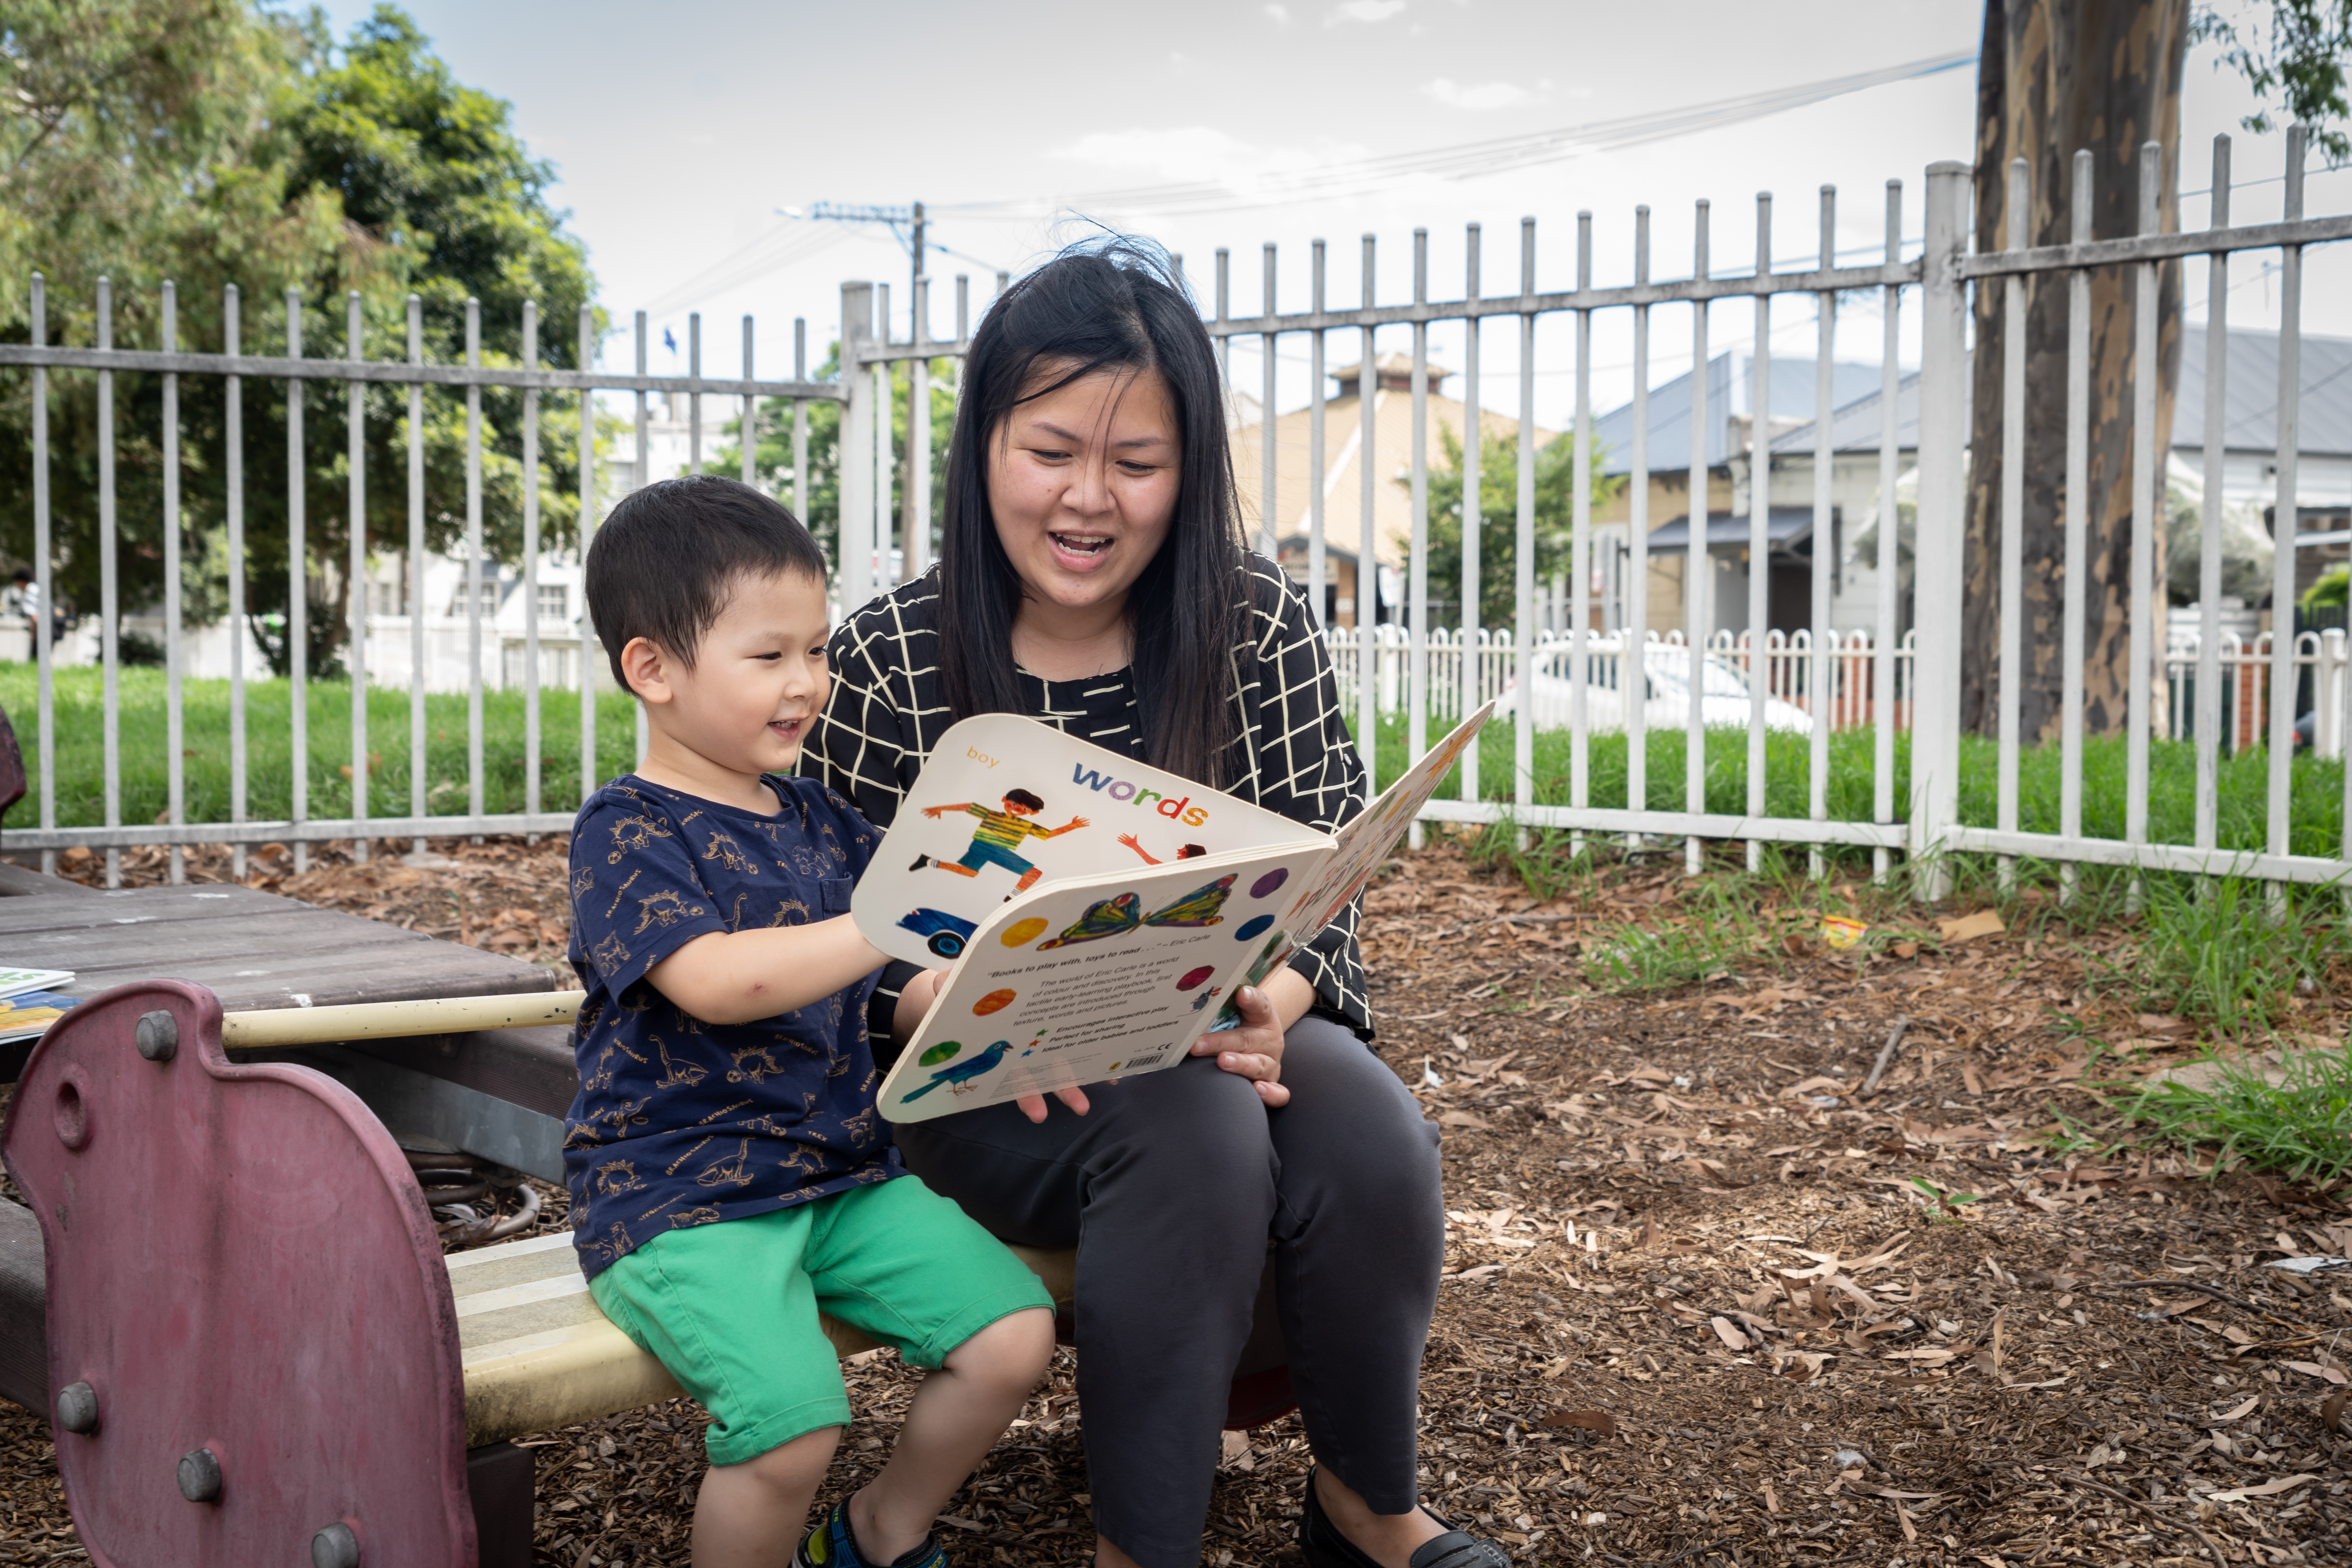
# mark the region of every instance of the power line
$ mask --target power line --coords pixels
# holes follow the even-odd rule
[[[1466,180],[1570,157],[1582,153],[1615,151],[1735,124],[1875,87],[1972,66],[1978,57],[1973,50],[1949,53],[1880,68],[1672,109],[1541,132],[1231,181],[1203,181],[1107,190],[1042,202],[1033,198],[944,205],[936,210],[971,218],[1031,219],[1064,209],[1146,209],[1157,215],[1207,214],[1365,195],[1410,179]]]
[[[665,292],[646,307],[648,317],[656,319],[804,260],[849,237],[846,230],[795,227],[772,230]]]
[[[1328,165],[1320,169],[1258,177],[1241,188],[1231,183],[1198,182],[1088,193],[1059,201],[1033,199],[950,204],[929,208],[968,221],[1029,221],[1076,206],[1101,211],[1146,207],[1162,215],[1219,213],[1366,195],[1414,177],[1464,180],[1564,159],[1587,151],[1613,151],[1734,124],[1874,87],[1952,70],[1974,63],[1976,55],[1965,50],[1862,72],[1668,110],[1527,134]],[[647,307],[649,316],[667,314],[806,258],[841,237],[839,231],[804,245],[786,238],[793,229],[773,231],[672,289]],[[819,204],[806,213],[784,208],[785,216],[805,221],[848,219],[886,222],[906,245],[900,226],[913,221],[912,208]],[[1007,269],[932,241],[932,247],[994,271]],[[766,248],[782,238],[788,243],[772,254]]]

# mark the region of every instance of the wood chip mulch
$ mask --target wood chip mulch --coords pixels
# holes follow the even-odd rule
[[[1423,1441],[1427,1500],[1530,1563],[1745,1564],[2321,1563],[2352,1561],[2346,1380],[2352,1375],[2352,1268],[2296,1276],[2270,1262],[2352,1252],[2347,1194],[2210,1169],[2195,1150],[2113,1144],[2085,1037],[2126,1038],[2150,1060],[2192,1048],[2195,1035],[2169,1019],[2117,1016],[2091,984],[2098,942],[2001,932],[1942,940],[1924,915],[1917,939],[1831,952],[1790,910],[1781,943],[1707,980],[1649,993],[1603,994],[1579,958],[1597,938],[1701,917],[1678,874],[1624,870],[1549,904],[1481,873],[1446,845],[1402,856],[1370,898],[1366,940],[1381,1051],[1446,1130],[1448,1269],[1424,1363]],[[540,1561],[563,1568],[683,1563],[705,1417],[685,1400],[525,1440],[538,1449]],[[247,880],[298,897],[560,965],[563,847],[551,842],[434,846],[454,864],[431,869],[320,853],[299,878],[282,856],[254,856]],[[1019,1567],[1086,1563],[1092,1542],[1072,1352],[1060,1352],[1047,1382],[941,1522],[957,1560]],[[1292,1561],[1307,1456],[1296,1416],[1225,1442],[1204,1553],[1212,1568]],[[0,1563],[79,1558],[42,1418],[0,1405]],[[827,1497],[856,1488],[876,1468],[917,1378],[885,1352],[846,1366],[856,1409]],[[2342,1013],[2326,995],[2307,1003],[2306,1029],[2340,1041]],[[1899,1017],[1908,1021],[1875,1094],[1860,1092]],[[159,855],[126,857],[129,879],[160,880]],[[546,1188],[542,1228],[564,1225],[562,1193]],[[199,853],[191,876],[226,875]]]

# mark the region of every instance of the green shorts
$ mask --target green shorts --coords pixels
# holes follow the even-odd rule
[[[590,1281],[591,1294],[610,1321],[659,1362],[713,1416],[705,1445],[713,1464],[740,1464],[820,1426],[848,1425],[851,1413],[835,1351],[818,1327],[820,1309],[898,1349],[908,1363],[936,1369],[956,1347],[990,1323],[1025,1308],[1053,1309],[1050,1294],[1024,1265],[951,1202],[929,1191],[916,1176],[904,1175],[780,1210],[664,1233],[611,1264]]]

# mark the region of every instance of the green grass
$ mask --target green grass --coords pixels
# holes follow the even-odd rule
[[[2352,1171],[2352,1055],[2342,1047],[2289,1056],[2283,1082],[2273,1086],[2257,1071],[2233,1065],[2226,1068],[2213,1089],[2195,1089],[2178,1083],[2147,1086],[2118,1102],[2125,1117],[2179,1142],[2217,1144],[2216,1172],[2234,1159],[2257,1168],[2279,1171],[2294,1180],[2330,1181]]]
[[[2289,1020],[2289,1000],[2298,990],[2315,991],[2346,950],[2347,921],[2339,898],[2307,898],[2291,902],[2283,919],[2273,919],[2263,888],[2241,879],[2214,879],[2192,887],[2177,876],[2144,878],[2145,913],[2128,954],[2098,964],[2095,983],[2102,992],[2127,997],[2138,1010],[2167,1014],[2233,1039],[2284,1026]]]
[[[2292,766],[2290,853],[2331,858],[2342,852],[2343,763],[2305,755]],[[2194,841],[2196,755],[2190,742],[2151,742],[2148,837],[2153,842],[2185,844]],[[2269,753],[2252,749],[2220,760],[2218,842],[2224,850],[2263,850]],[[2087,837],[2125,837],[2126,746],[2119,737],[2086,741],[2083,755],[2083,831]],[[1832,732],[1827,811],[1833,821],[1872,820],[1875,736],[1864,729]],[[1773,731],[1766,739],[1766,816],[1801,818],[1810,815],[1811,738]],[[1704,810],[1738,816],[1747,811],[1747,734],[1741,728],[1718,727],[1705,734]],[[2049,745],[2021,750],[2019,814],[2022,831],[2055,833],[2059,828],[2060,748]],[[1644,808],[1685,810],[1687,734],[1678,731],[1647,734]],[[1997,817],[1997,745],[1980,737],[1962,736],[1960,818],[1964,825],[1992,826]],[[1590,805],[1621,810],[1628,805],[1629,742],[1620,731],[1589,737]],[[1565,731],[1543,731],[1534,737],[1535,804],[1567,805],[1571,740]],[[1514,735],[1507,721],[1497,720],[1478,738],[1481,796],[1498,801],[1512,798]],[[1402,719],[1381,722],[1377,754],[1382,782],[1400,777],[1409,763]],[[1908,815],[1908,734],[1895,736],[1894,798],[1897,821]],[[1438,788],[1440,796],[1460,798],[1459,764]]]
[[[100,671],[74,667],[56,672],[59,825],[92,826],[103,822]],[[121,670],[122,821],[151,824],[166,806],[164,686],[162,671],[138,667]],[[184,681],[187,806],[190,821],[225,821],[228,815],[227,684],[222,680]],[[289,688],[278,680],[247,683],[248,816],[261,819],[289,815],[291,770]],[[338,680],[308,685],[310,815],[339,817],[350,812],[350,686]],[[379,756],[369,795],[371,815],[405,815],[409,795],[408,693],[377,686],[367,696],[371,751]],[[2293,766],[2292,852],[2333,857],[2341,847],[2342,764],[2299,756]],[[523,696],[519,690],[485,691],[485,809],[508,813],[523,810]],[[433,814],[461,815],[466,808],[466,700],[461,693],[428,697],[426,773]],[[2194,837],[2194,749],[2184,742],[2153,742],[2149,838],[2186,843]],[[578,704],[574,693],[551,689],[541,697],[542,809],[565,810],[578,801]],[[2220,842],[2225,849],[2262,848],[2267,754],[2257,749],[2221,762]],[[2090,837],[2123,837],[2125,749],[2120,740],[2095,740],[2084,746],[2084,828]],[[1864,730],[1833,731],[1828,809],[1833,820],[1870,820],[1874,737]],[[1778,733],[1767,735],[1767,815],[1792,818],[1808,815],[1809,738]],[[1746,811],[1746,733],[1725,727],[1706,734],[1706,810],[1738,815]],[[2053,746],[2021,753],[2020,817],[2026,831],[2056,831],[2059,756]],[[0,703],[14,721],[36,793],[40,767],[33,666],[0,663]],[[1686,736],[1676,731],[1648,735],[1646,806],[1682,810]],[[1961,820],[1989,826],[1994,819],[1995,749],[1989,741],[1964,737]],[[625,695],[600,693],[597,720],[600,773],[607,778],[633,764],[634,711]],[[1626,805],[1628,746],[1622,732],[1590,738],[1591,804],[1602,808]],[[1548,731],[1535,737],[1536,803],[1567,804],[1570,737]],[[1480,737],[1482,795],[1492,800],[1511,797],[1513,734],[1500,723]],[[1381,778],[1394,779],[1406,766],[1402,720],[1383,721],[1378,751]],[[1895,762],[1897,817],[1907,805],[1907,736],[1897,735]],[[1459,797],[1458,766],[1438,793]]]
[[[55,672],[58,825],[90,826],[104,822],[102,682],[97,668],[68,668]],[[162,670],[131,667],[120,671],[121,820],[130,826],[153,823],[168,805],[165,682]],[[226,680],[183,682],[185,799],[189,822],[226,822],[229,816],[229,699]],[[247,686],[247,816],[264,820],[289,816],[292,771],[290,687],[282,680],[252,680]],[[351,811],[351,688],[346,681],[313,681],[307,685],[309,816],[322,818],[346,817]],[[371,686],[366,698],[370,748],[377,758],[367,797],[371,816],[406,816],[410,800],[409,699],[406,690]],[[484,805],[488,813],[525,810],[524,699],[520,690],[484,691]],[[427,696],[425,767],[430,815],[467,813],[467,698],[459,693]],[[579,701],[575,691],[548,690],[541,699],[541,810],[570,811],[579,801]],[[42,767],[37,724],[37,672],[29,664],[0,664],[0,700],[16,731],[28,774],[28,799],[11,812],[13,826],[33,825]],[[634,702],[622,693],[599,693],[597,721],[599,777],[609,778],[634,766]]]

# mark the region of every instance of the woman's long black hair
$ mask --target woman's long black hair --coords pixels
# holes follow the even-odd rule
[[[1023,586],[1001,543],[988,500],[988,458],[1014,407],[1100,370],[1156,371],[1167,388],[1178,426],[1181,486],[1166,541],[1129,592],[1128,606],[1147,761],[1218,788],[1225,784],[1235,729],[1234,651],[1243,620],[1243,550],[1220,380],[1209,336],[1163,254],[1144,243],[1124,238],[1072,248],[1006,289],[982,320],[965,363],[961,401],[946,467],[940,575],[940,661],[953,716],[1024,710],[1011,639]],[[1036,385],[1041,363],[1058,373]]]

